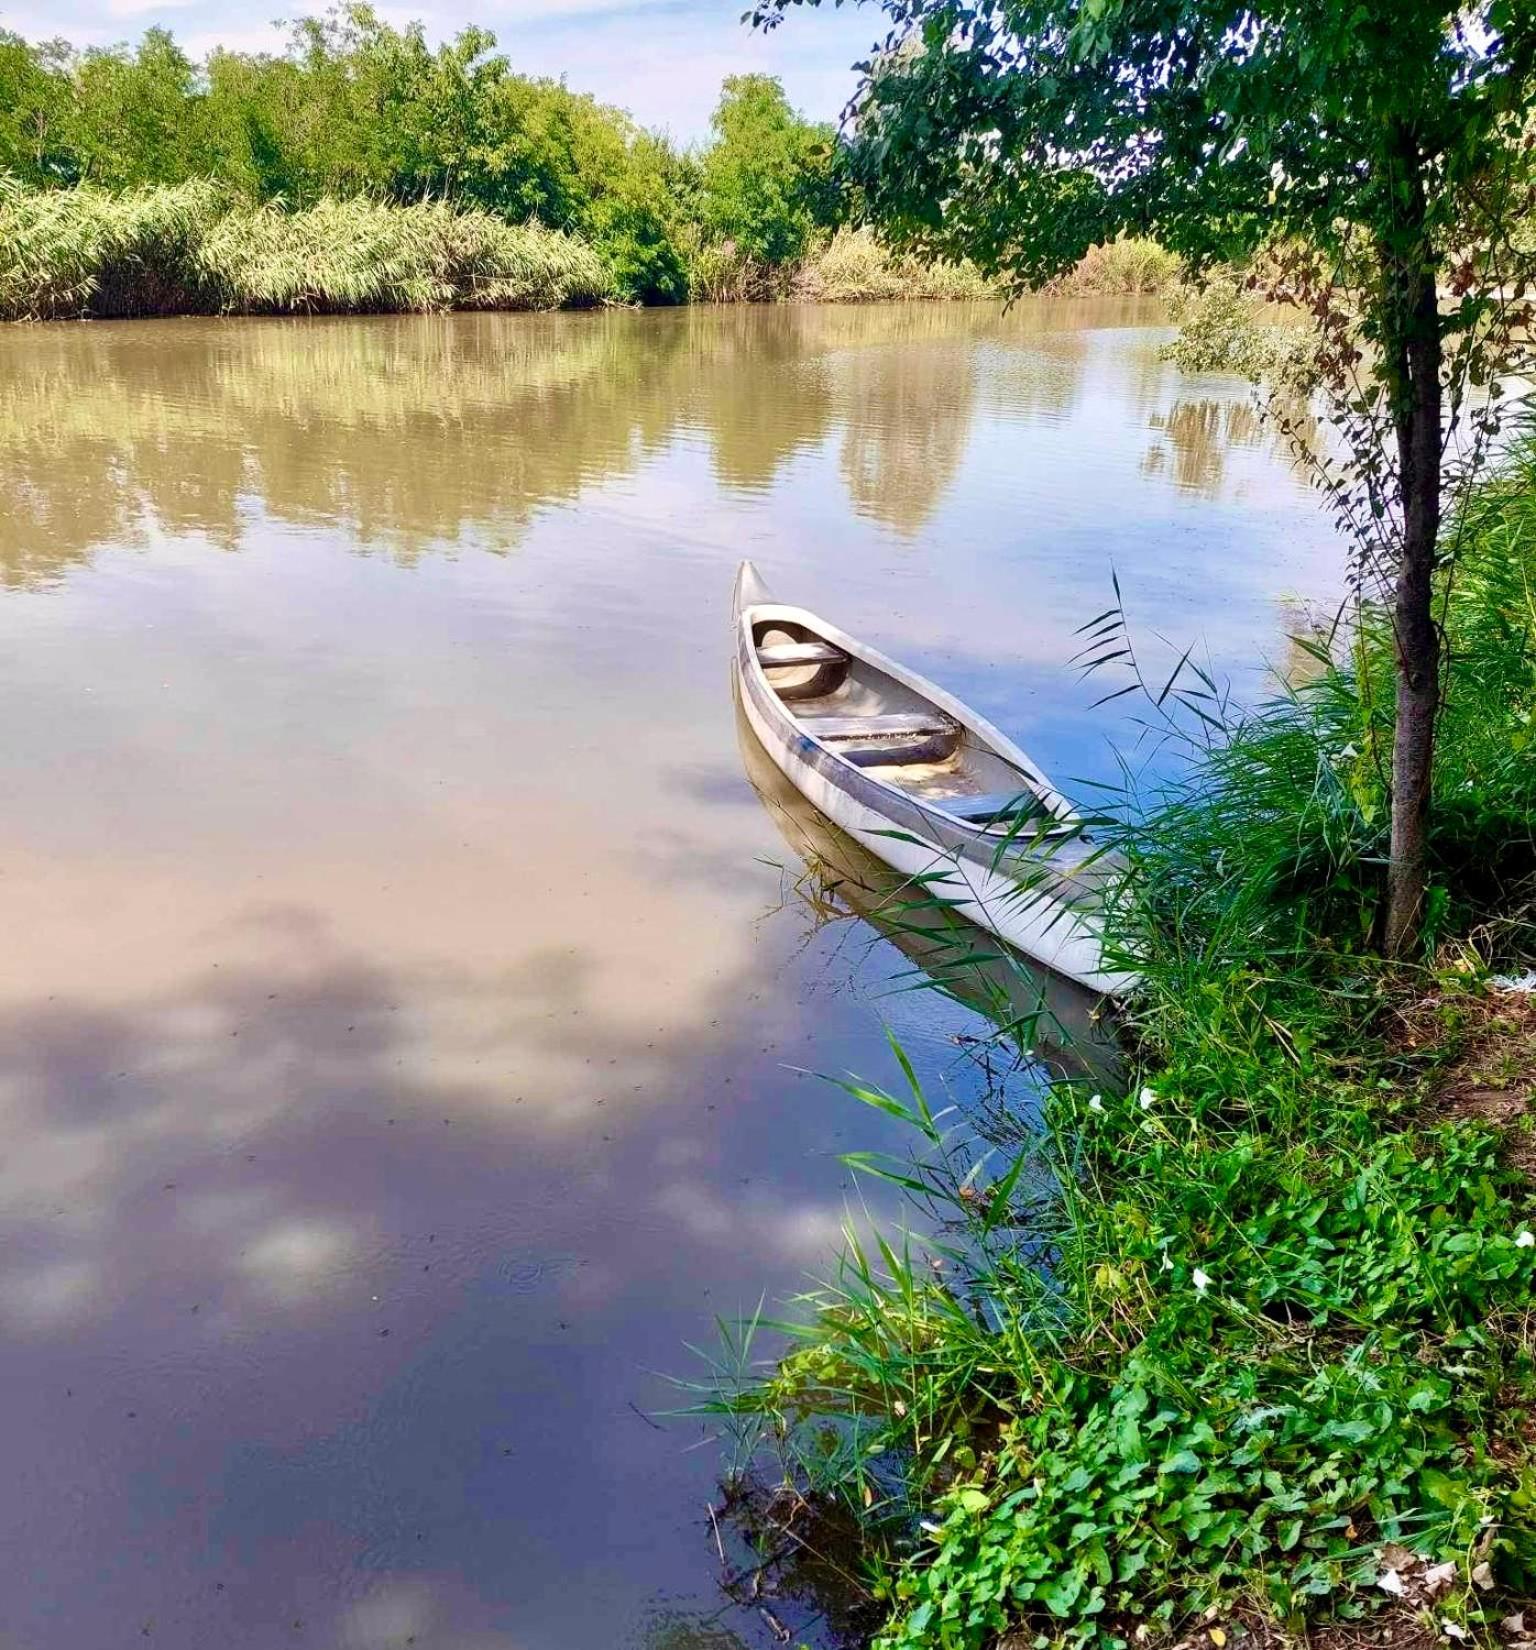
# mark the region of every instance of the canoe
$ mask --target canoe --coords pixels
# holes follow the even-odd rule
[[[926,900],[924,892],[837,827],[796,789],[766,752],[748,721],[739,691],[735,695],[738,748],[748,780],[789,851],[805,869],[787,877],[782,905],[795,898],[813,931],[845,920],[862,920],[914,966],[892,977],[910,990],[924,975],[935,991],[1012,1030],[1055,1075],[1088,1079],[1103,1089],[1124,1081],[1124,1054],[1103,996],[1022,956],[951,909]]]
[[[1102,900],[1116,868],[1081,816],[1008,736],[942,689],[806,609],[776,601],[751,562],[742,562],[734,592],[735,667],[741,706],[756,738],[789,782],[818,810],[887,865],[1029,957],[1093,991],[1120,996],[1135,986],[1135,975],[1111,968],[1103,956]]]

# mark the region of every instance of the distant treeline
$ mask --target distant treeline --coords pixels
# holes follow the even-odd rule
[[[257,54],[218,49],[194,63],[165,29],[149,29],[135,47],[83,50],[0,32],[0,312],[7,316],[160,313],[178,308],[270,310],[534,306],[607,300],[669,304],[697,298],[976,296],[988,289],[974,269],[926,266],[887,254],[858,223],[858,200],[843,178],[835,129],[799,117],[774,78],[754,75],[726,79],[706,144],[687,150],[562,83],[517,75],[489,32],[473,27],[434,50],[418,23],[396,30],[363,4],[294,23],[283,53]]]

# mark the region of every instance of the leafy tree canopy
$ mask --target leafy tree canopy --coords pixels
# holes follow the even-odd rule
[[[831,127],[806,122],[791,109],[779,80],[759,74],[728,77],[712,121],[714,141],[702,161],[702,178],[706,201],[706,226],[721,238],[733,240],[744,255],[761,263],[778,264],[801,256],[814,229],[836,221],[839,203],[833,171],[835,135]]]
[[[1120,231],[1147,233],[1196,262],[1235,257],[1278,232],[1332,244],[1343,226],[1364,224],[1389,236],[1403,222],[1405,149],[1427,164],[1436,231],[1451,231],[1461,192],[1485,187],[1495,158],[1492,139],[1516,129],[1530,100],[1536,55],[1536,10],[1525,0],[1488,0],[1470,8],[1435,0],[1157,0],[884,0],[894,29],[868,63],[856,103],[855,168],[883,219],[910,238],[1031,282],[1045,280]],[[771,27],[791,5],[820,0],[767,0],[751,16]]]

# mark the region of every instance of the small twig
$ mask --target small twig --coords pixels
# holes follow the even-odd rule
[[[759,1613],[772,1631],[777,1642],[783,1644],[789,1643],[793,1636],[789,1628],[784,1625],[770,1609],[760,1604]]]
[[[727,1567],[716,1512],[711,1500],[706,1505],[712,1528],[720,1564],[723,1571]]]
[[[667,1430],[648,1416],[632,1401],[628,1401],[628,1406],[646,1425],[659,1432]]]

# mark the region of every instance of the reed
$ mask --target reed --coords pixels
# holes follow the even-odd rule
[[[548,309],[605,302],[613,293],[612,277],[602,258],[585,243],[535,224],[513,225],[489,213],[430,202],[399,206],[362,199],[323,199],[301,212],[237,202],[206,180],[114,193],[87,186],[37,192],[0,180],[0,319],[30,320],[194,313],[342,313],[488,309]]]
[[[1174,288],[1181,278],[1182,260],[1155,241],[1140,237],[1124,237],[1091,248],[1074,268],[1050,284],[1049,290],[1067,296],[1132,296],[1165,294]]]
[[[844,227],[811,252],[793,278],[792,293],[798,299],[822,302],[850,302],[911,299],[916,300],[976,299],[996,296],[999,289],[968,262],[927,261],[892,251],[868,228],[853,229]]]

